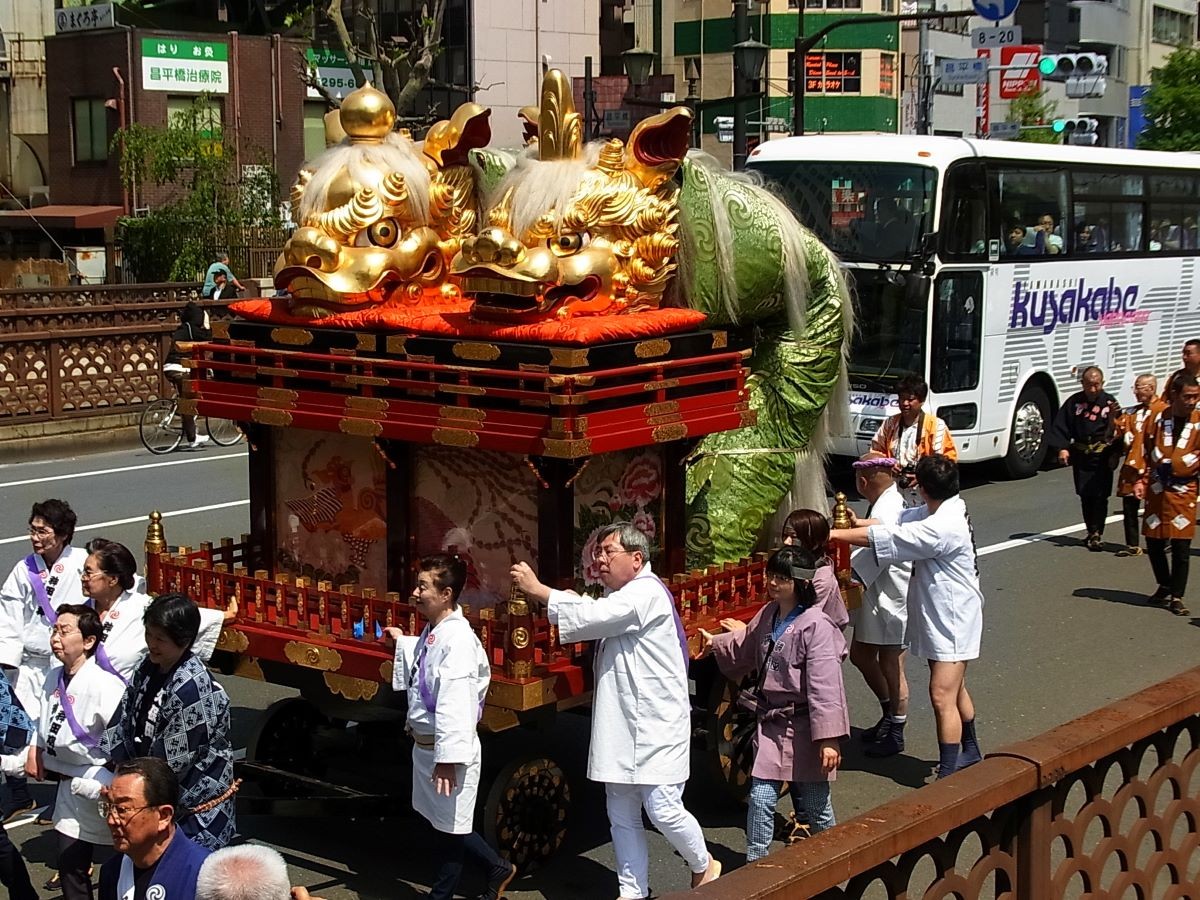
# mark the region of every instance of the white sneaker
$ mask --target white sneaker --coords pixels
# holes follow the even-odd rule
[[[210,441],[210,437],[206,435],[198,435],[195,440],[191,441],[188,445],[190,449],[197,449],[208,442]]]

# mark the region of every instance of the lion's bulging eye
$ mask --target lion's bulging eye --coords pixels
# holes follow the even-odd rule
[[[579,233],[570,232],[560,234],[551,238],[549,242],[552,250],[561,255],[576,253],[586,245],[586,235]]]
[[[368,230],[368,236],[372,244],[385,248],[393,246],[399,238],[400,230],[397,222],[391,218],[385,218],[371,225]]]

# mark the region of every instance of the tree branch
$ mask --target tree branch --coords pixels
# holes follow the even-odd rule
[[[321,84],[317,71],[317,67],[307,58],[304,51],[297,50],[298,63],[296,69],[298,76],[304,85],[318,92],[328,105],[334,108],[340,108],[341,102]]]
[[[407,79],[396,100],[397,111],[404,114],[414,105],[418,95],[428,82],[430,72],[440,46],[440,39],[446,6],[446,0],[434,0],[431,11],[426,16],[424,9],[420,24],[419,43],[411,56],[412,62]]]
[[[367,83],[365,73],[360,63],[352,40],[342,14],[341,5],[341,0],[330,0],[323,14],[334,26],[357,83],[360,87]]]

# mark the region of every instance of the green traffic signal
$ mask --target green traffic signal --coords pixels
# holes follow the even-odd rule
[[[1044,56],[1039,60],[1038,67],[1040,73],[1045,76],[1053,75],[1057,68],[1057,59],[1054,57],[1048,57]]]
[[[1055,119],[1052,124],[1052,129],[1054,133],[1062,133],[1066,128],[1066,119]]]

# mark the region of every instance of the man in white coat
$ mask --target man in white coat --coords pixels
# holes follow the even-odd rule
[[[56,619],[55,609],[62,604],[78,604],[84,602],[81,575],[88,554],[85,549],[71,546],[77,520],[76,515],[66,502],[55,498],[33,504],[28,523],[32,552],[18,562],[0,588],[0,667],[13,687],[18,700],[33,721],[39,720],[47,673],[53,661],[50,648],[50,630]],[[0,824],[35,806],[24,777],[9,777],[9,796],[0,807]]]
[[[413,740],[413,809],[429,821],[438,837],[439,866],[429,896],[435,900],[452,900],[462,872],[465,852],[486,870],[487,888],[480,900],[498,900],[516,874],[515,868],[501,857],[472,829],[481,768],[481,749],[477,728],[490,681],[490,665],[482,645],[457,603],[466,581],[467,567],[461,558],[440,554],[422,559],[412,600],[427,623],[419,636],[404,636],[398,627],[385,630],[396,645],[392,688],[407,692],[407,730]]]
[[[908,561],[881,566],[869,548],[858,548],[853,553],[851,562],[857,576],[866,589],[860,606],[853,614],[854,633],[849,656],[881,703],[882,715],[876,725],[861,732],[866,756],[886,757],[898,754],[905,749],[904,736],[908,704],[908,686],[904,670],[908,588],[912,567]],[[905,498],[898,488],[895,474],[896,460],[876,451],[870,451],[853,464],[857,491],[869,504],[865,519],[854,519],[855,526],[897,525],[905,508]]]
[[[909,619],[907,635],[912,652],[930,662],[930,697],[935,712],[939,745],[938,778],[943,778],[982,759],[975,732],[975,709],[965,683],[968,662],[979,657],[984,599],[980,587],[974,537],[965,503],[959,495],[959,477],[956,463],[941,454],[921,458],[916,467],[916,481],[925,505],[904,511],[897,526],[879,525],[832,530],[831,538],[871,549],[879,566],[910,560],[914,564],[909,589]]]
[[[693,888],[718,878],[722,866],[709,854],[699,822],[683,807],[682,794],[689,773],[690,705],[687,680],[688,654],[685,635],[671,594],[649,565],[650,547],[646,536],[629,523],[614,523],[598,535],[595,558],[606,593],[600,600],[545,586],[525,562],[512,566],[514,584],[532,601],[546,604],[550,621],[557,626],[562,644],[596,640],[592,730],[587,777],[605,785],[621,898],[632,900],[649,896],[648,848],[641,817],[643,807],[651,821],[690,866]]]

